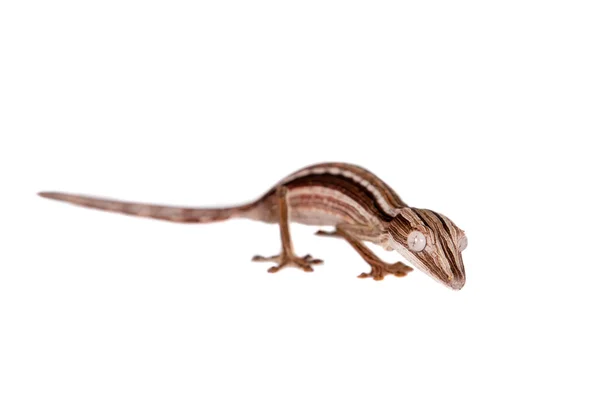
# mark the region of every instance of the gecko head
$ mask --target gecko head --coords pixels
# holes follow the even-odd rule
[[[467,245],[467,239],[465,233],[446,217],[430,210],[406,207],[401,209],[391,222],[389,227],[390,241],[390,246],[421,270],[445,285],[457,291],[465,285],[465,273],[461,254]]]

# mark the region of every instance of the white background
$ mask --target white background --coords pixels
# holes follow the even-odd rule
[[[599,11],[595,1],[412,2],[270,1],[168,2],[119,0],[98,2],[62,1],[3,1],[0,8],[0,154],[2,191],[0,213],[0,399],[327,399],[336,398],[413,399],[598,398],[600,363],[598,225],[598,146],[600,98]],[[336,160],[363,165],[390,183],[408,204],[445,213],[467,232],[470,244],[464,255],[468,281],[463,291],[453,292],[416,270],[405,278],[378,282],[355,279],[369,268],[344,241],[312,236],[314,228],[294,225],[292,235],[299,253],[309,252],[327,261],[310,275],[294,269],[267,275],[267,265],[250,263],[253,254],[272,255],[279,250],[277,227],[243,220],[211,225],[179,225],[79,209],[35,197],[38,190],[61,190],[134,200],[197,206],[235,204],[256,198],[287,173],[314,162]],[[380,251],[387,261],[400,256]]]

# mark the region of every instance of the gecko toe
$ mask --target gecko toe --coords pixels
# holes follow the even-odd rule
[[[269,257],[265,257],[260,255],[255,255],[252,259],[253,262],[278,262],[280,258],[280,256],[278,255]]]
[[[316,265],[318,264],[322,264],[323,262],[323,260],[314,258],[309,254],[305,255],[307,256],[302,257],[302,260],[310,264]]]

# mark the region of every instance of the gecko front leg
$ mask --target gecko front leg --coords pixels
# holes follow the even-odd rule
[[[324,262],[319,259],[314,259],[310,254],[303,257],[297,256],[294,251],[289,229],[289,212],[287,195],[288,189],[284,186],[279,186],[276,191],[280,233],[282,245],[282,252],[278,255],[267,257],[257,255],[253,257],[252,261],[259,262],[275,262],[278,264],[268,269],[268,272],[273,273],[277,272],[287,266],[292,266],[297,267],[307,272],[313,272],[312,265],[321,264]]]
[[[414,269],[409,266],[401,262],[397,262],[392,264],[385,262],[375,255],[361,240],[369,236],[369,227],[346,225],[338,225],[334,232],[319,231],[315,233],[320,236],[340,237],[345,239],[361,256],[371,267],[370,273],[362,273],[357,277],[362,278],[372,277],[375,280],[382,280],[387,274],[392,274],[401,278]]]

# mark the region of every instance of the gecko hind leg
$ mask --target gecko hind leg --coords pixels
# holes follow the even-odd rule
[[[276,265],[268,269],[268,272],[273,273],[277,272],[285,267],[292,266],[297,267],[307,272],[313,272],[312,265],[322,264],[323,260],[316,259],[309,255],[302,257],[297,256],[294,252],[289,228],[289,212],[287,196],[288,190],[286,187],[282,186],[277,188],[276,192],[279,217],[279,223],[282,246],[282,252],[278,255],[267,257],[257,255],[253,257],[252,261],[259,262],[276,262]]]

